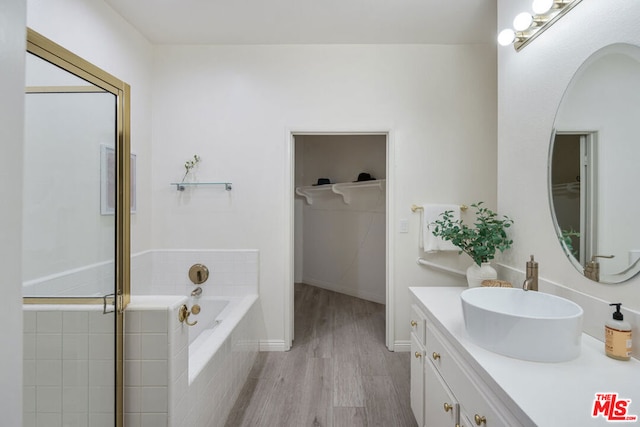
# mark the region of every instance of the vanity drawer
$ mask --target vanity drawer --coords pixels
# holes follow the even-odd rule
[[[454,355],[455,353],[430,323],[426,329],[426,357],[439,373],[452,392],[460,406],[460,412],[468,415],[475,425],[474,418],[477,414],[482,427],[513,427],[522,425],[512,415],[499,411],[496,404],[492,402],[486,397],[493,394],[487,386],[474,379],[476,375],[464,362]]]
[[[420,344],[424,346],[425,344],[426,317],[417,305],[412,304],[411,309],[411,317],[410,324],[411,330],[414,334],[418,340]]]

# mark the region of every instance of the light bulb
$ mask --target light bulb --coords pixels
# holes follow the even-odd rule
[[[513,24],[515,30],[521,32],[526,30],[530,27],[533,22],[533,17],[527,12],[522,12],[515,17]]]
[[[544,14],[551,10],[554,4],[554,0],[534,0],[532,5],[532,9],[534,13],[539,14]]]
[[[511,29],[505,29],[500,32],[498,36],[498,43],[502,46],[507,46],[511,44],[515,41],[515,32]]]

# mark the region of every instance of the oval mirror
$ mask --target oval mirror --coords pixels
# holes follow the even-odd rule
[[[640,269],[640,200],[637,196],[637,187],[640,182],[640,168],[636,165],[640,158],[640,47],[627,44],[614,44],[599,50],[586,60],[573,77],[563,97],[556,115],[550,146],[549,175],[550,203],[558,237],[571,263],[588,278],[603,283],[620,283],[634,276]]]

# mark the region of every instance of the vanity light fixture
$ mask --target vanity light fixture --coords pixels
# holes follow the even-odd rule
[[[513,44],[516,51],[519,51],[536,38],[540,34],[563,16],[582,0],[534,0],[532,6],[533,15],[526,11],[521,13],[516,16],[513,22],[513,29],[509,28],[501,31],[498,36],[498,43],[503,46],[507,46]]]

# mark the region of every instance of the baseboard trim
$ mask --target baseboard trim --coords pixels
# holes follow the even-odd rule
[[[259,340],[259,351],[264,352],[281,352],[288,351],[289,347],[285,345],[285,340]]]
[[[351,288],[328,283],[311,279],[303,279],[302,283],[332,291],[381,304],[386,304],[386,297],[384,294],[380,295],[376,293],[359,290]]]
[[[396,352],[410,352],[411,350],[411,341],[403,340],[399,341],[395,341],[393,351]]]

